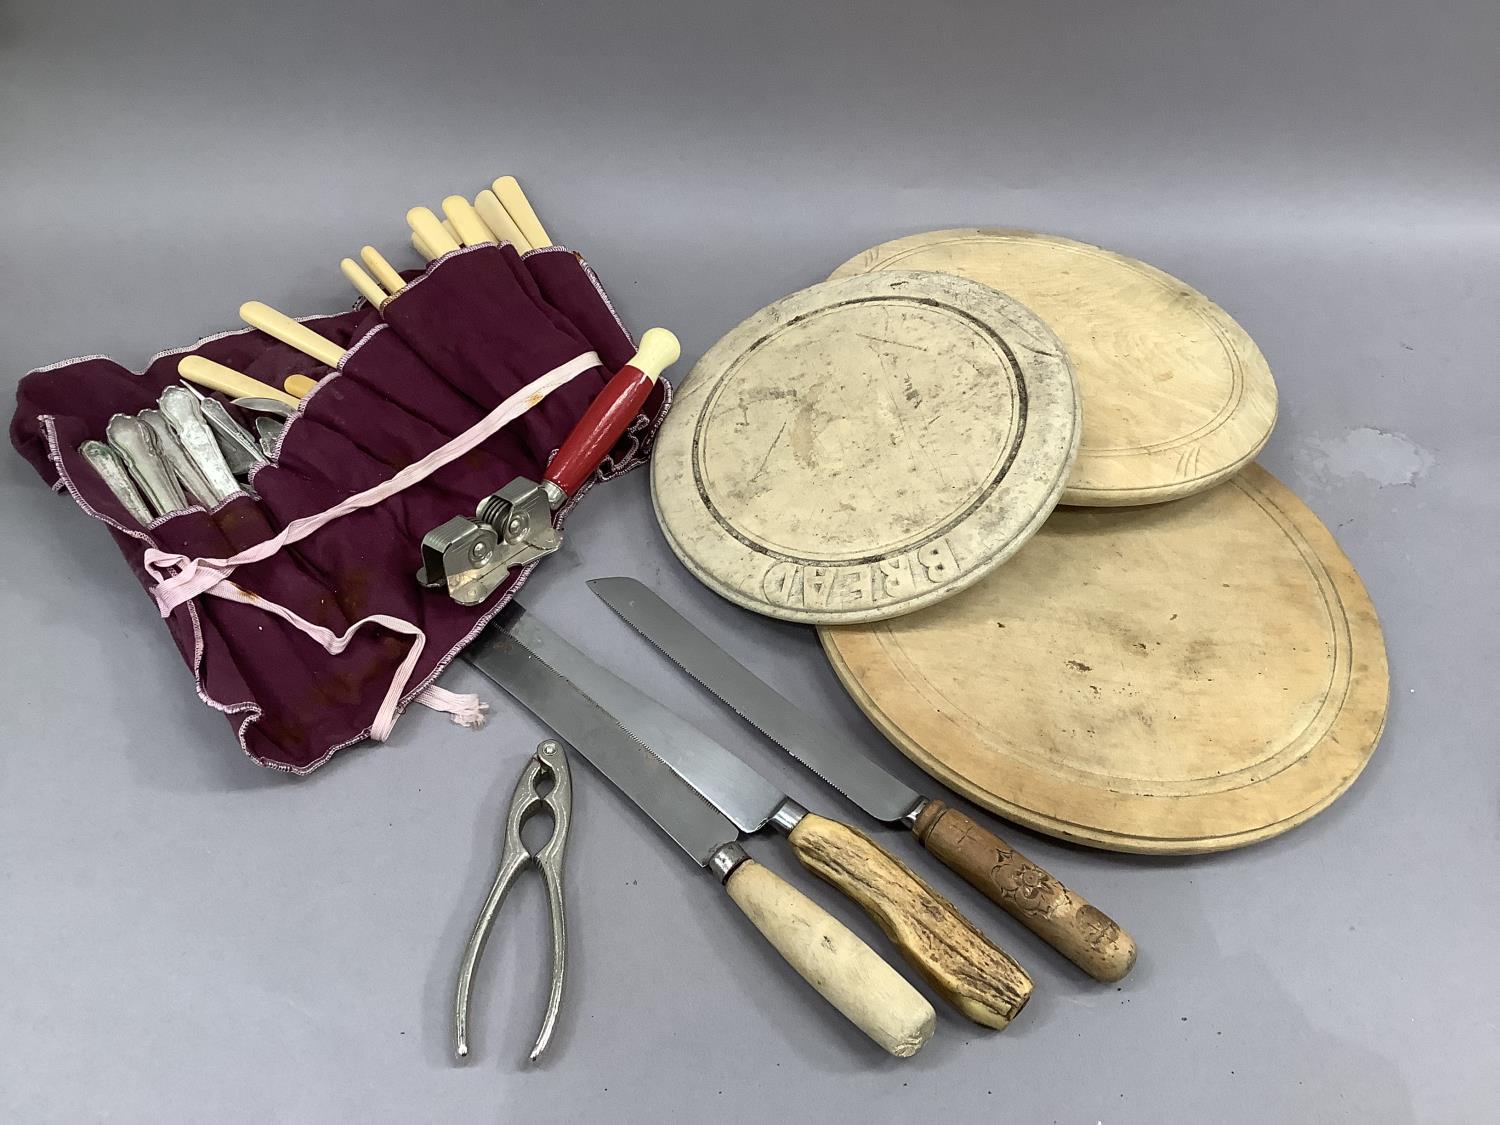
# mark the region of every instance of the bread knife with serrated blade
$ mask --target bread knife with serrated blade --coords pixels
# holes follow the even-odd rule
[[[587,585],[618,615],[735,712],[877,820],[908,827],[929,852],[1091,976],[1102,981],[1122,980],[1136,961],[1136,944],[1114,921],[962,812],[916,792],[866,756],[857,744],[815,720],[733,658],[647,586],[630,577],[592,579]]]
[[[793,852],[802,864],[857,903],[877,922],[905,958],[954,1008],[983,1026],[1003,1028],[1025,1004],[1033,986],[1025,971],[908,868],[864,835],[843,824],[808,812],[733,753],[656,701],[586,657],[513,601],[500,612],[490,631],[501,631],[575,686],[740,829],[750,834],[769,825],[784,833]]]
[[[717,875],[730,897],[787,962],[844,1015],[892,1055],[911,1056],[932,1036],[936,1013],[924,997],[855,934],[773,872],[752,860],[738,842],[741,831],[574,684],[497,625],[491,625],[465,652],[465,658],[483,674],[502,686],[607,778],[700,865]]]

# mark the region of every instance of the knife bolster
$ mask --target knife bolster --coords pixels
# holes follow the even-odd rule
[[[731,842],[722,846],[713,853],[704,865],[722,884],[727,883],[737,868],[751,857],[737,842]]]

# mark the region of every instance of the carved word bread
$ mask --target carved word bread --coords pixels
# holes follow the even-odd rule
[[[1071,367],[1057,339],[1037,317],[1010,297],[972,281],[930,273],[895,271],[824,283],[791,295],[749,317],[705,354],[681,386],[652,456],[652,495],[667,542],[697,578],[733,602],[775,618],[816,623],[871,622],[916,610],[966,588],[1008,558],[1028,539],[1055,506],[1076,449],[1079,424]]]
[[[1016,298],[1042,318],[1061,340],[1075,369],[1084,420],[1079,452],[1060,503],[1071,505],[1136,505],[1166,501],[1209,488],[1252,460],[1268,439],[1276,417],[1277,391],[1266,361],[1248,334],[1217,305],[1178,279],[1137,260],[1073,240],[1021,231],[962,229],[912,235],[867,250],[834,271],[834,279],[885,270],[932,270],[980,281]]]
[[[1170,503],[1136,510],[1060,508],[1016,559],[967,591],[911,618],[820,631],[835,670],[860,707],[903,752],[949,787],[1010,820],[1068,840],[1125,852],[1183,853],[1225,850],[1269,838],[1308,820],[1346,790],[1367,763],[1383,730],[1389,688],[1385,646],[1374,608],[1350,562],[1312,512],[1268,473],[1254,464],[1214,490]]]

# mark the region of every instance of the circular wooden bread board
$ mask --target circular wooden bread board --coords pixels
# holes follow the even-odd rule
[[[680,386],[651,456],[653,501],[668,543],[693,574],[723,597],[764,615],[811,624],[882,620],[936,602],[975,582],[1017,550],[1055,506],[1076,449],[1080,420],[1071,370],[1059,342],[1034,315],[1011,298],[973,281],[934,273],[893,271],[823,283],[781,299],[745,320],[707,352]]]
[[[1012,230],[956,229],[913,235],[868,249],[833,272],[834,279],[885,270],[931,270],[971,278],[1009,294],[1035,312],[1063,342],[1075,371],[1084,420],[1079,453],[1061,500],[1066,505],[1106,506],[1157,503],[1204,490],[1233,474],[1256,455],[1268,439],[1276,418],[1277,391],[1264,357],[1245,331],[1217,305],[1178,279],[1135,259],[1065,238]]]
[[[1389,685],[1383,634],[1363,584],[1327,529],[1287,488],[1253,464],[1214,490],[1167,504],[1131,510],[1060,508],[1022,552],[979,585],[922,613],[874,625],[820,630],[832,666],[860,706],[901,750],[945,785],[1004,817],[1063,839],[1119,851],[1186,854],[1224,850],[1267,839],[1308,820],[1346,790],[1367,762],[1384,727]]]

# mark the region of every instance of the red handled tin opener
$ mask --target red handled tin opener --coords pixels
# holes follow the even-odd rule
[[[422,566],[416,578],[425,587],[444,588],[461,605],[478,605],[495,591],[514,567],[524,566],[561,548],[561,537],[551,523],[551,513],[562,507],[588,479],[640,411],[662,371],[680,357],[680,344],[673,334],[662,327],[645,332],[635,355],[605,386],[567,436],[540,482],[519,477],[480,501],[474,517],[457,516],[426,534],[421,544]]]

